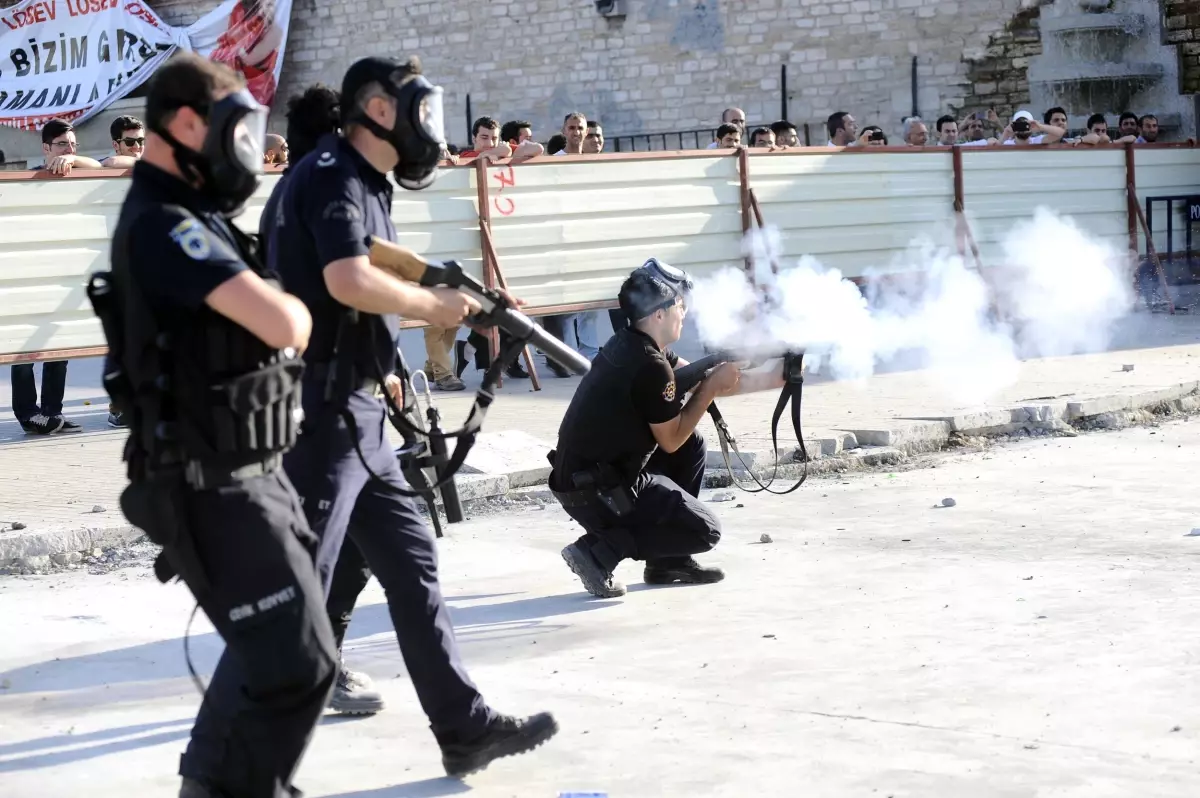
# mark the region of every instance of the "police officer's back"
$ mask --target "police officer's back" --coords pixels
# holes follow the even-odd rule
[[[166,570],[180,574],[226,643],[180,765],[183,797],[284,795],[332,686],[336,653],[313,562],[316,543],[279,461],[294,440],[300,423],[298,386],[303,365],[296,355],[307,343],[311,321],[302,303],[277,289],[254,257],[252,244],[227,221],[254,191],[261,169],[264,113],[231,70],[194,55],[182,54],[162,66],[151,82],[147,103],[147,141],[144,159],[138,163],[112,241],[112,274],[95,278],[89,289],[109,342],[105,387],[131,422],[126,452],[131,483],[121,498],[128,519],[162,547]]]
[[[731,363],[720,367],[697,387],[689,401],[677,394],[673,368],[685,363],[667,348],[681,337],[688,281],[683,273],[653,259],[626,279],[619,294],[621,310],[630,323],[607,341],[577,390],[561,424],[550,485],[559,501],[586,533],[562,551],[563,557],[590,593],[603,597],[623,596],[625,588],[612,577],[617,564],[627,558],[646,560],[644,576],[646,583],[714,582],[724,577],[719,569],[701,567],[690,555],[710,550],[720,538],[720,522],[697,498],[703,482],[706,454],[704,441],[695,429],[712,399],[736,388],[739,374]]]

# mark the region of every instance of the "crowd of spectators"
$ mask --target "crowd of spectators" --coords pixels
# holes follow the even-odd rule
[[[860,128],[852,113],[840,111],[827,117],[825,147],[897,146],[920,147],[963,146],[1031,146],[1057,144],[1088,147],[1127,143],[1152,143],[1159,140],[1159,120],[1152,114],[1121,113],[1111,131],[1104,113],[1091,114],[1083,130],[1069,130],[1067,110],[1055,106],[1045,111],[1040,121],[1028,110],[1017,110],[1005,123],[993,108],[960,117],[948,113],[937,118],[932,130],[923,118],[915,116],[905,119],[893,142],[882,127],[873,124]],[[565,115],[561,128],[539,144],[532,123],[519,119],[504,122],[482,115],[472,124],[470,145],[462,149],[448,144],[445,155],[449,163],[460,164],[476,161],[518,163],[540,156],[603,154],[606,146],[603,125],[579,111]],[[110,125],[112,153],[101,161],[79,154],[74,127],[67,120],[53,119],[41,129],[44,162],[33,168],[62,176],[75,170],[131,168],[141,156],[145,140],[144,124],[134,116],[119,116]],[[31,363],[12,366],[13,411],[25,431],[37,434],[71,433],[81,428],[62,414],[67,361],[54,361],[43,364],[40,400]],[[464,391],[462,376],[467,367],[488,368],[487,339],[477,331],[427,327],[424,332],[426,352],[425,372],[441,391]],[[707,149],[748,147],[778,150],[802,146],[796,125],[784,119],[748,128],[745,112],[735,106],[724,110]],[[597,310],[540,317],[547,330],[590,359],[599,352],[601,313]],[[267,164],[287,165],[289,158],[288,144],[282,135],[271,133],[263,144]],[[529,376],[518,362],[507,370],[508,377],[521,380]],[[126,427],[126,420],[110,407],[108,422],[113,427]],[[560,378],[570,376],[558,363],[547,360],[546,367]]]

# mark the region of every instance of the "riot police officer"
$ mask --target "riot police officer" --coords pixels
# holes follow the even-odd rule
[[[603,346],[573,397],[560,426],[557,448],[551,453],[550,489],[569,515],[583,527],[585,534],[562,550],[563,559],[592,595],[609,598],[624,595],[625,587],[613,577],[617,565],[625,559],[645,560],[644,580],[647,584],[712,583],[725,578],[720,568],[700,566],[691,555],[712,550],[722,533],[718,518],[698,499],[704,476],[707,448],[696,426],[716,396],[783,386],[782,372],[741,374],[734,363],[720,364],[693,391],[686,404],[677,392],[673,369],[688,363],[667,347],[681,338],[690,281],[684,272],[652,258],[625,279],[618,296],[622,316],[630,321]]]
[[[118,409],[132,420],[125,452],[130,482],[120,501],[127,518],[164,548],[158,573],[181,576],[227,645],[205,694],[181,767],[181,797],[254,796],[277,798],[292,794],[291,779],[333,686],[337,655],[314,562],[317,543],[280,461],[300,429],[301,352],[308,342],[312,319],[302,302],[281,292],[257,259],[252,240],[229,223],[259,184],[266,113],[230,69],[192,54],[180,54],[159,68],[147,95],[145,155],[136,166],[112,242],[112,271],[94,276],[88,290],[110,343],[104,382]]]
[[[481,768],[497,757],[529,751],[557,732],[555,719],[546,712],[523,720],[496,713],[483,699],[460,660],[448,611],[438,580],[436,544],[414,501],[386,437],[386,408],[375,392],[394,370],[399,313],[447,328],[459,325],[475,304],[455,290],[422,288],[396,279],[370,264],[368,237],[397,240],[391,214],[393,188],[388,171],[404,189],[419,190],[433,183],[442,150],[441,90],[424,79],[416,58],[404,63],[382,58],[367,58],[352,64],[342,83],[342,134],[326,136],[309,156],[293,167],[281,197],[269,247],[270,262],[280,268],[286,286],[304,300],[314,315],[304,394],[306,426],[298,446],[285,458],[285,468],[296,483],[308,519],[321,540],[317,566],[327,586],[347,533],[358,546],[384,589],[406,667],[441,750],[448,775],[462,775]],[[331,594],[328,602],[350,608],[355,598]]]
[[[265,204],[260,219],[259,240],[264,252],[269,245],[271,229],[275,224],[279,203],[293,167],[314,149],[322,137],[340,131],[340,95],[335,89],[316,83],[300,94],[289,99],[286,114],[290,161]],[[344,542],[335,567],[329,594],[335,601],[327,607],[337,647],[340,653],[355,601],[370,580],[371,572],[357,544],[348,537]],[[358,715],[373,714],[384,709],[384,700],[365,673],[350,671],[340,659],[340,668],[328,706],[339,712]],[[399,378],[389,374],[389,385],[400,386]]]

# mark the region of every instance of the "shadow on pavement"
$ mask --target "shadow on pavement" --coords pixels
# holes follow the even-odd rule
[[[64,734],[0,746],[0,773],[37,769],[82,761],[108,755],[182,740],[189,736],[193,718],[132,725],[81,734]],[[163,729],[157,733],[133,737],[157,729]],[[66,750],[48,750],[65,746],[74,746]],[[9,758],[14,754],[27,754],[14,758]],[[76,747],[84,743],[96,744]]]
[[[455,795],[470,792],[472,787],[459,780],[446,777],[426,779],[374,789],[325,795],[325,798],[433,798],[437,796]]]
[[[470,630],[488,626],[510,626],[516,624],[526,628],[541,627],[548,631],[562,626],[547,626],[540,623],[542,619],[598,609],[620,603],[613,601],[594,601],[586,592],[520,599],[507,602],[466,607],[454,607],[455,598],[450,600],[450,613],[457,637],[464,642],[470,641]],[[393,627],[386,602],[356,607],[352,624],[346,639],[357,639],[391,631]]]
[[[81,690],[119,684],[150,686],[155,682],[189,677],[181,638],[172,638],[114,650],[57,659],[23,666],[0,674],[9,684],[3,695]],[[619,602],[585,601],[586,592],[556,596],[537,597],[459,608],[453,607],[456,601],[481,600],[510,594],[484,594],[449,598],[451,616],[456,629],[461,630],[459,641],[467,648],[476,640],[491,640],[522,630],[526,633],[556,631],[567,626],[542,624],[542,619],[602,608]],[[357,607],[348,637],[355,639],[392,631],[393,626],[385,603]],[[207,679],[223,650],[223,641],[214,631],[190,636],[188,645],[197,670]]]

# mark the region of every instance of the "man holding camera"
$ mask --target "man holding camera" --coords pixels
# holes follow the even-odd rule
[[[688,363],[667,348],[681,337],[690,282],[685,273],[653,258],[626,278],[617,298],[628,324],[606,342],[575,394],[560,427],[557,447],[551,454],[550,489],[569,515],[584,528],[584,534],[561,552],[564,560],[591,594],[605,598],[624,596],[625,587],[612,576],[622,559],[645,560],[644,580],[647,584],[710,583],[724,579],[722,569],[700,566],[691,555],[711,550],[721,538],[720,521],[698,498],[703,482],[706,459],[705,441],[695,428],[715,397],[783,386],[782,367],[765,373],[742,374],[733,363],[722,363],[700,382],[685,405],[677,390],[674,369]]]
[[[417,191],[432,185],[443,149],[441,89],[427,82],[415,57],[404,63],[374,56],[354,63],[344,77],[341,94],[342,133],[324,136],[312,152],[292,168],[278,205],[268,253],[290,289],[312,310],[313,330],[303,391],[305,427],[299,443],[283,462],[302,500],[308,521],[321,540],[316,564],[327,591],[345,536],[349,534],[384,588],[400,647],[415,690],[441,749],[447,775],[460,776],[482,768],[496,758],[529,751],[557,733],[557,723],[548,712],[521,719],[496,713],[483,699],[460,660],[449,614],[438,580],[436,547],[386,437],[387,411],[379,396],[395,368],[399,314],[444,327],[457,327],[477,305],[464,294],[449,288],[424,288],[400,280],[373,266],[369,257],[371,236],[395,242],[390,171],[401,188]],[[329,607],[351,608],[357,595],[328,595]]]
[[[1014,146],[1022,146],[1059,143],[1066,134],[1066,129],[1038,122],[1029,111],[1019,110],[1012,118],[1010,125],[1006,128],[1001,137],[1004,145]]]

